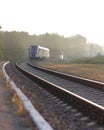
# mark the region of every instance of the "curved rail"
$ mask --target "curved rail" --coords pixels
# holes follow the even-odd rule
[[[85,115],[89,116],[91,119],[96,120],[99,124],[103,124],[104,122],[104,107],[101,106],[95,103],[91,102],[91,101],[84,98],[76,94],[74,94],[74,93],[62,88],[59,86],[45,80],[31,73],[19,66],[19,64],[16,64],[16,68],[29,78],[32,80],[36,82],[42,86],[47,90],[52,93],[52,94],[56,96],[68,104],[70,104],[74,107],[76,108]]]
[[[85,85],[90,87],[104,91],[104,83],[102,82],[97,81],[89,79],[76,76],[68,74],[67,74],[53,70],[48,69],[44,68],[34,65],[30,64],[32,63],[26,63],[30,66],[36,68],[43,71],[47,72],[51,74],[53,74],[64,79],[67,79],[72,81],[75,82]]]
[[[10,62],[6,62],[3,66],[3,68],[2,68],[4,75],[5,73],[6,80],[10,82],[11,86],[14,91],[15,93],[16,91],[16,93],[21,100],[25,109],[29,114],[32,120],[39,130],[52,130],[54,129],[50,126],[51,125],[47,123],[49,122],[45,121],[45,120],[34,107],[27,97],[22,93],[22,92],[10,78],[6,72],[5,69],[6,65]]]

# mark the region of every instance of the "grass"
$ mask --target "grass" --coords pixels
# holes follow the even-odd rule
[[[71,61],[71,63],[75,63],[80,64],[80,63],[87,64],[104,64],[104,56],[97,56],[95,57],[87,57],[76,59]]]
[[[13,113],[19,115],[24,115],[26,112],[24,109],[22,102],[18,96],[11,87],[10,83],[8,82],[6,82],[6,86],[9,91],[11,95],[11,102],[16,105],[16,111]]]
[[[35,125],[30,117],[28,112],[24,109],[22,102],[15,92],[13,90],[9,82],[7,81],[6,80],[5,76],[2,71],[2,66],[4,63],[5,62],[2,63],[1,61],[0,66],[0,77],[1,77],[3,81],[3,85],[7,88],[7,96],[8,102],[7,100],[8,105],[12,105],[11,108],[12,106],[14,111],[13,112],[14,117],[15,116],[19,116],[20,118],[19,117],[20,121],[20,126],[24,128],[28,129],[28,128],[32,130],[35,128],[37,130],[37,129]]]
[[[87,78],[92,79],[99,81],[100,81],[104,82],[104,56],[98,56],[100,57],[89,58],[85,58],[74,60],[73,62],[57,61],[51,62],[53,61],[42,62],[41,64],[41,60],[39,63],[38,61],[38,65],[40,65],[46,68],[48,68],[63,72],[68,73],[73,75],[77,75],[78,76]]]
[[[10,93],[10,98],[9,96],[10,100],[10,101],[15,107],[15,111],[13,111],[13,114],[17,116],[20,116],[20,124],[23,128],[27,128],[32,129],[35,127],[36,127],[33,122],[27,111],[24,109],[23,104],[19,97],[18,96],[13,90],[11,87],[10,83],[8,82],[6,82],[6,86],[8,90]]]

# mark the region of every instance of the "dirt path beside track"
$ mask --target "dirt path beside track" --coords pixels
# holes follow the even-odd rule
[[[12,100],[12,96],[13,96],[9,89],[7,88],[5,79],[4,79],[2,71],[2,65],[3,67],[4,62],[0,62],[0,130],[34,130],[30,123],[26,114],[21,114],[17,113],[17,108],[15,104],[13,104]]]

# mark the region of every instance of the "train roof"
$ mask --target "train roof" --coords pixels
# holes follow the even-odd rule
[[[35,47],[39,47],[37,48],[45,50],[49,51],[49,48],[44,47],[42,46],[36,45],[32,45],[30,47],[34,46]]]

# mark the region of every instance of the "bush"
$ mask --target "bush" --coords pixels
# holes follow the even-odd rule
[[[71,61],[71,63],[76,63],[79,64],[77,63],[81,64],[79,63],[90,64],[104,64],[104,56],[95,56],[97,57],[84,58],[76,59]]]

